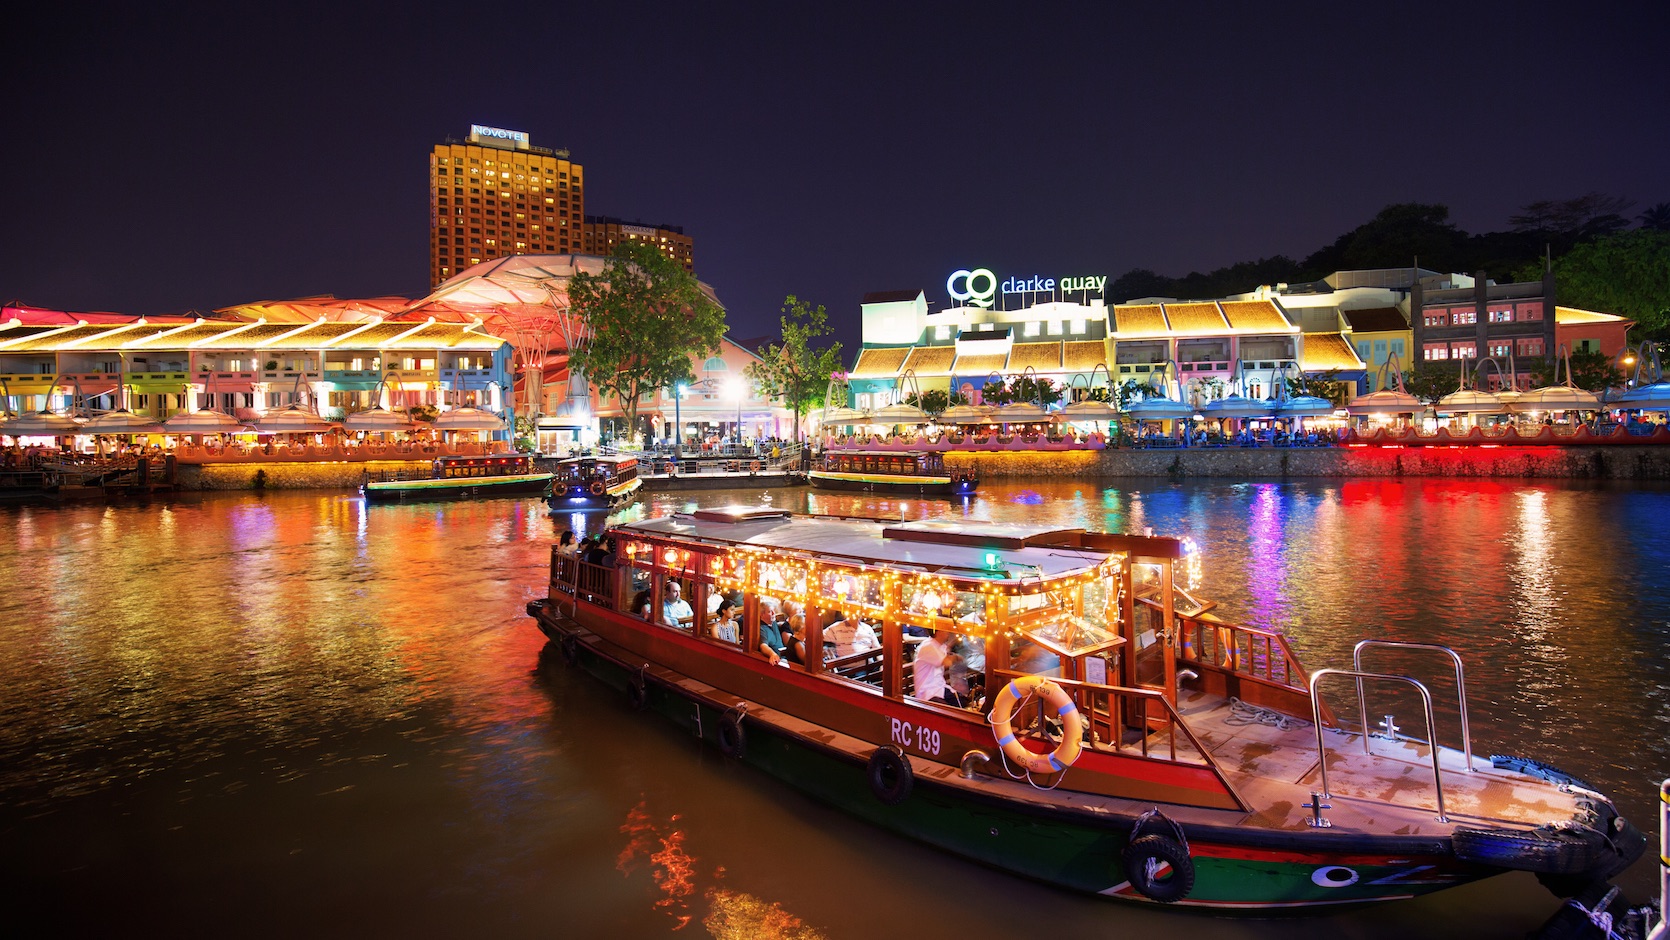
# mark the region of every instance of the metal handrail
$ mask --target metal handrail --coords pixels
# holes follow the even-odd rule
[[[1423,684],[1411,677],[1329,668],[1322,668],[1311,675],[1309,689],[1312,701],[1313,725],[1316,730],[1321,777],[1322,799],[1330,797],[1320,698],[1318,692],[1320,680],[1330,675],[1340,675],[1362,680],[1405,682],[1413,686],[1421,695],[1429,735],[1435,739],[1430,743],[1438,812],[1437,821],[1447,823],[1440,767],[1440,750],[1436,740],[1431,693]],[[1364,733],[1366,747],[1366,727]]]
[[[1453,649],[1441,645],[1387,640],[1365,639],[1356,644],[1353,651],[1353,669],[1362,670],[1362,651],[1369,647],[1425,650],[1447,654],[1454,664],[1458,694],[1458,705],[1467,773],[1474,771],[1471,747],[1463,662]],[[1368,750],[1366,701],[1362,682],[1360,678],[1356,681],[1361,725],[1363,729],[1365,754]],[[1438,744],[1436,728],[1429,726],[1429,732],[1432,736],[1432,745],[1436,748]]]
[[[1660,833],[1660,887],[1659,922],[1647,936],[1647,940],[1667,940],[1670,936],[1670,778],[1661,782],[1660,795],[1661,804]]]

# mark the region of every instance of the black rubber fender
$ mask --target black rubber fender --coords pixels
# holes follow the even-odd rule
[[[718,727],[718,747],[725,756],[735,759],[742,759],[746,752],[746,735],[743,723],[743,715],[735,710],[723,714]]]
[[[867,764],[867,778],[873,794],[883,805],[898,806],[908,798],[913,788],[914,776],[912,765],[907,757],[894,747],[880,747],[873,752]]]
[[[1589,790],[1596,789],[1580,778],[1551,765],[1534,759],[1513,755],[1490,755],[1489,759],[1493,768],[1509,770],[1546,780],[1558,784],[1573,785]]]
[[[1172,903],[1186,898],[1194,886],[1195,870],[1187,850],[1175,840],[1161,834],[1149,834],[1132,840],[1121,853],[1126,877],[1137,891],[1146,897],[1162,903]],[[1157,871],[1160,861],[1171,867],[1170,874],[1162,878]]]
[[[626,688],[627,699],[630,706],[637,711],[643,711],[647,704],[647,682],[642,672],[635,672],[628,680]]]
[[[1463,861],[1505,869],[1562,875],[1578,875],[1589,873],[1604,861],[1601,849],[1605,839],[1597,833],[1587,834],[1581,831],[1541,829],[1528,830],[1492,829],[1459,827],[1451,834],[1454,856]]]
[[[577,665],[579,660],[578,641],[572,634],[564,634],[559,643],[559,648],[564,662],[571,666]]]

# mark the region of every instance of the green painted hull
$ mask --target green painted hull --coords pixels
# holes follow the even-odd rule
[[[884,805],[871,790],[866,764],[847,753],[779,731],[759,721],[746,720],[740,760],[871,823],[977,861],[1063,888],[1154,904],[1129,884],[1120,855],[1128,843],[1132,819],[1054,812],[993,797],[979,796],[917,776],[909,796],[897,806]],[[1309,839],[1278,833],[1262,846],[1256,834],[1239,833],[1218,843],[1206,834],[1190,832],[1190,855],[1195,874],[1194,887],[1177,905],[1254,913],[1327,908],[1409,898],[1496,874],[1499,870],[1464,864],[1447,851],[1377,851],[1356,837],[1322,835]],[[652,681],[645,682],[644,707],[724,750],[719,731],[726,710]],[[575,663],[630,698],[633,671],[575,641]],[[543,632],[555,639],[562,635],[543,616],[536,618]],[[1349,851],[1331,850],[1315,844],[1331,838]]]

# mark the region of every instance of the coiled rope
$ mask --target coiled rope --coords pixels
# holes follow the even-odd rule
[[[1285,731],[1307,726],[1310,722],[1288,716],[1274,710],[1245,702],[1236,697],[1231,697],[1229,701],[1230,705],[1230,714],[1225,720],[1226,724],[1235,725],[1267,725]]]

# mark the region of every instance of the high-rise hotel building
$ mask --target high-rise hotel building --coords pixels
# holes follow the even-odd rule
[[[603,256],[611,254],[618,243],[627,240],[643,241],[658,247],[664,255],[676,261],[687,271],[694,271],[693,258],[693,239],[678,226],[664,225],[649,225],[639,222],[628,222],[619,218],[603,216],[585,216],[581,253]]]
[[[431,159],[431,282],[436,285],[475,263],[505,255],[532,253],[581,253],[584,218],[583,167],[570,161],[568,151],[531,146],[527,133],[473,124],[466,142],[450,140],[433,148]]]

